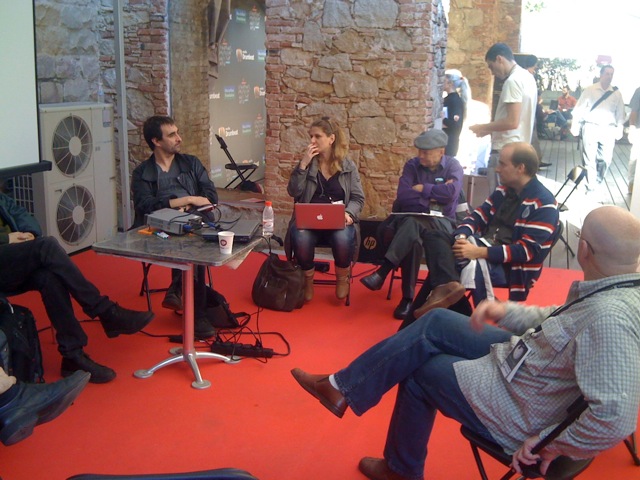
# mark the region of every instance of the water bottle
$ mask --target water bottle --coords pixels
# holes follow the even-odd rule
[[[265,207],[263,211],[262,219],[263,233],[264,236],[269,236],[273,235],[274,229],[274,213],[271,201],[265,201]]]

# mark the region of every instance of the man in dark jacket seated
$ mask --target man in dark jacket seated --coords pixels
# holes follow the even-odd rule
[[[180,153],[182,141],[174,121],[170,116],[152,116],[145,121],[143,128],[144,137],[153,153],[147,160],[138,165],[132,174],[131,188],[133,195],[135,214],[134,226],[143,226],[145,214],[164,208],[172,208],[190,211],[199,207],[218,204],[217,191],[206,170],[198,158],[194,156]],[[207,338],[215,335],[215,330],[206,316],[207,288],[205,283],[206,267],[197,265],[194,269],[194,331],[196,338]],[[183,310],[182,295],[182,270],[173,269],[171,284],[162,303],[163,307],[179,312]]]
[[[96,363],[83,350],[89,341],[74,313],[71,297],[75,299],[90,318],[98,317],[106,334],[110,338],[123,334],[133,334],[144,328],[155,317],[152,312],[145,311],[141,312],[125,309],[101,294],[95,286],[87,280],[54,237],[42,236],[40,227],[34,217],[7,195],[0,193],[0,295],[11,295],[36,290],[40,292],[46,310],[56,334],[58,349],[62,356],[61,374],[64,378],[81,369],[91,374],[90,383],[105,383],[115,378],[116,374],[111,368]]]

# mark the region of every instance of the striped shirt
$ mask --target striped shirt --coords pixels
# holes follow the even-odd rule
[[[525,301],[530,289],[541,274],[544,260],[552,246],[559,219],[557,204],[553,194],[534,176],[519,195],[520,201],[512,234],[512,243],[505,245],[496,245],[488,248],[488,263],[504,264],[509,282],[509,299],[515,301]],[[505,200],[507,188],[500,185],[470,216],[466,217],[454,232],[454,236],[458,234],[484,236],[497,211]]]
[[[507,303],[507,314],[498,324],[514,334],[510,342],[492,345],[490,354],[477,360],[457,362],[454,366],[457,380],[466,399],[497,442],[510,453],[518,449],[526,438],[537,435],[543,438],[566,416],[566,409],[582,394],[589,404],[588,409],[547,447],[550,452],[576,458],[589,458],[619,443],[636,429],[640,399],[640,288],[629,286],[630,281],[640,281],[640,274],[627,274],[592,281],[576,282],[571,286],[565,305],[580,299],[558,314],[548,317],[555,307],[531,307],[511,302]],[[504,380],[499,367],[521,337],[532,350],[511,382]],[[532,330],[541,324],[541,331]]]

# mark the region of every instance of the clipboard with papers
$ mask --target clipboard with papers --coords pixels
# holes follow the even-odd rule
[[[404,216],[428,217],[443,217],[443,216],[442,212],[434,211],[433,211],[429,213],[421,212],[391,212],[390,216],[391,215]]]

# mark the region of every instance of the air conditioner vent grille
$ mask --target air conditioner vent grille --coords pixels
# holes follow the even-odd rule
[[[91,193],[86,188],[75,185],[66,190],[62,195],[58,203],[56,215],[56,222],[59,233],[62,239],[71,245],[75,245],[81,243],[91,231],[96,215],[96,207],[94,199]]]
[[[53,135],[52,142],[52,150],[55,164],[62,174],[69,177],[74,177],[80,174],[89,165],[93,148],[93,143],[90,129],[86,122],[80,117],[75,115],[69,115],[61,120],[57,126]]]

